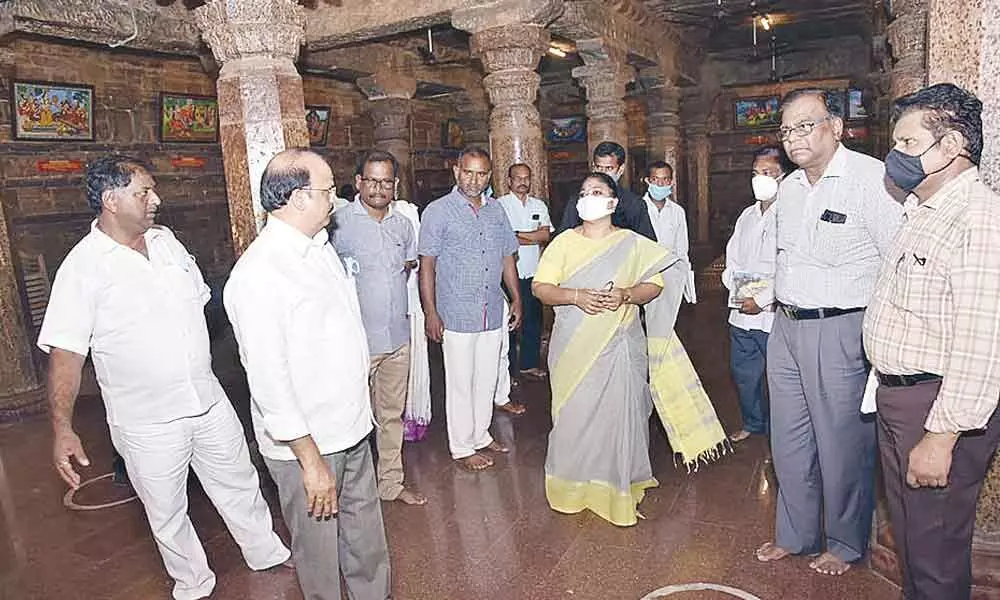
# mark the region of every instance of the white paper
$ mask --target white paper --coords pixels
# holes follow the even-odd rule
[[[877,409],[876,404],[876,394],[878,386],[878,381],[875,368],[872,368],[869,373],[865,388],[860,410],[862,414],[870,414],[875,413]]]

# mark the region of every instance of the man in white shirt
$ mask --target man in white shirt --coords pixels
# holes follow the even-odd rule
[[[317,600],[340,600],[341,573],[352,598],[383,600],[390,596],[389,560],[369,440],[373,419],[369,396],[369,350],[354,286],[328,239],[326,228],[332,214],[335,189],[331,170],[321,156],[304,149],[288,149],[275,156],[266,167],[261,184],[261,205],[268,213],[267,224],[237,262],[224,291],[224,303],[236,337],[249,384],[254,430],[266,465],[278,487],[282,513],[292,537],[292,550],[303,597]]]
[[[647,191],[643,198],[658,243],[675,254],[686,267],[687,271],[685,278],[684,299],[690,303],[696,303],[696,296],[694,276],[689,257],[689,243],[686,216],[684,209],[674,201],[673,182],[673,169],[667,162],[656,161],[647,166],[647,175],[644,180],[647,185]]]
[[[37,345],[49,355],[48,388],[54,437],[54,462],[59,475],[75,490],[81,483],[70,459],[86,467],[90,464],[71,422],[86,354],[91,353],[106,412],[113,444],[125,462],[134,489],[142,503],[165,568],[174,580],[173,598],[183,600],[209,597],[216,580],[187,512],[187,482],[189,467],[193,468],[209,498],[221,514],[251,569],[260,570],[281,565],[290,554],[273,530],[270,512],[263,498],[240,421],[211,368],[210,346],[204,311],[210,293],[193,258],[169,230],[153,223],[161,202],[148,167],[138,159],[110,154],[89,164],[85,180],[88,205],[99,214],[89,233],[70,251],[57,273]]]
[[[768,431],[767,402],[765,388],[765,370],[767,341],[774,317],[774,267],[776,248],[776,226],[774,204],[777,197],[779,183],[794,166],[790,165],[782,150],[775,146],[768,146],[754,151],[751,185],[756,202],[746,208],[736,221],[733,234],[727,244],[725,256],[726,266],[721,280],[730,293],[730,313],[729,317],[731,346],[730,361],[732,376],[738,392],[743,427],[729,437],[732,442],[739,442],[754,434],[766,435]]]
[[[777,232],[775,295],[779,306],[768,343],[767,365],[773,462],[779,485],[776,510],[776,541],[763,544],[756,553],[759,561],[779,560],[790,554],[822,554],[809,564],[813,571],[838,576],[866,554],[874,505],[875,422],[859,412],[869,369],[862,345],[862,320],[882,261],[902,220],[902,206],[889,195],[884,185],[885,169],[882,161],[847,149],[839,142],[843,131],[842,107],[828,90],[804,89],[790,93],[783,102],[779,136],[790,159],[800,167],[781,182],[776,210]]]
[[[540,351],[542,320],[541,305],[531,293],[531,285],[537,268],[542,246],[549,241],[551,229],[550,216],[545,202],[529,195],[531,189],[532,175],[530,167],[522,162],[509,167],[508,174],[509,193],[498,198],[517,237],[519,245],[517,261],[517,268],[523,305],[522,330],[510,332],[511,376],[519,372],[534,377],[544,377],[544,372],[540,367]]]

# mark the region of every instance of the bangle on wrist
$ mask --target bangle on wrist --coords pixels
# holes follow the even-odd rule
[[[623,303],[626,304],[630,304],[632,303],[632,299],[631,288],[624,288],[623,290],[624,298]]]
[[[577,303],[579,289],[574,289],[574,295],[572,304],[576,305]]]

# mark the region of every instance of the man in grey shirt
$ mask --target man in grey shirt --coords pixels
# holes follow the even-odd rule
[[[462,151],[454,168],[456,187],[451,193],[432,202],[424,211],[419,242],[421,296],[428,338],[443,344],[446,379],[446,410],[450,452],[455,460],[469,470],[483,470],[493,465],[493,459],[479,451],[508,452],[507,448],[490,437],[494,395],[499,377],[502,336],[519,326],[521,319],[521,302],[515,257],[518,241],[500,203],[483,193],[489,181],[492,169],[489,153],[473,146]],[[511,295],[509,323],[503,323],[504,302],[501,279]]]
[[[345,266],[345,270],[355,278],[363,322],[371,355],[370,381],[373,410],[378,426],[376,434],[378,491],[381,499],[415,505],[426,504],[426,498],[414,490],[404,487],[404,472],[401,453],[403,440],[402,416],[407,395],[410,360],[410,331],[407,312],[408,308],[407,281],[410,271],[417,266],[416,242],[412,224],[406,217],[391,210],[398,179],[398,162],[391,153],[375,150],[365,155],[355,176],[355,183],[359,193],[358,200],[337,211],[335,228],[331,242]]]

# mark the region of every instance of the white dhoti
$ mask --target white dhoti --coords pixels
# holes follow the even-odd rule
[[[443,340],[446,386],[446,411],[449,446],[452,457],[456,459],[467,457],[488,446],[494,441],[489,432],[492,419],[498,377],[502,340],[508,334],[505,328],[471,334],[445,330]]]
[[[193,468],[207,494],[223,519],[251,569],[264,570],[286,561],[291,554],[275,533],[269,508],[261,493],[258,474],[251,461],[242,425],[229,401],[218,401],[205,414],[164,423],[110,427],[113,444],[125,461],[130,480],[143,506],[166,570],[175,581],[173,596],[176,600],[192,600],[209,596],[217,580],[208,565],[204,550],[188,515],[187,479],[189,467]]]

